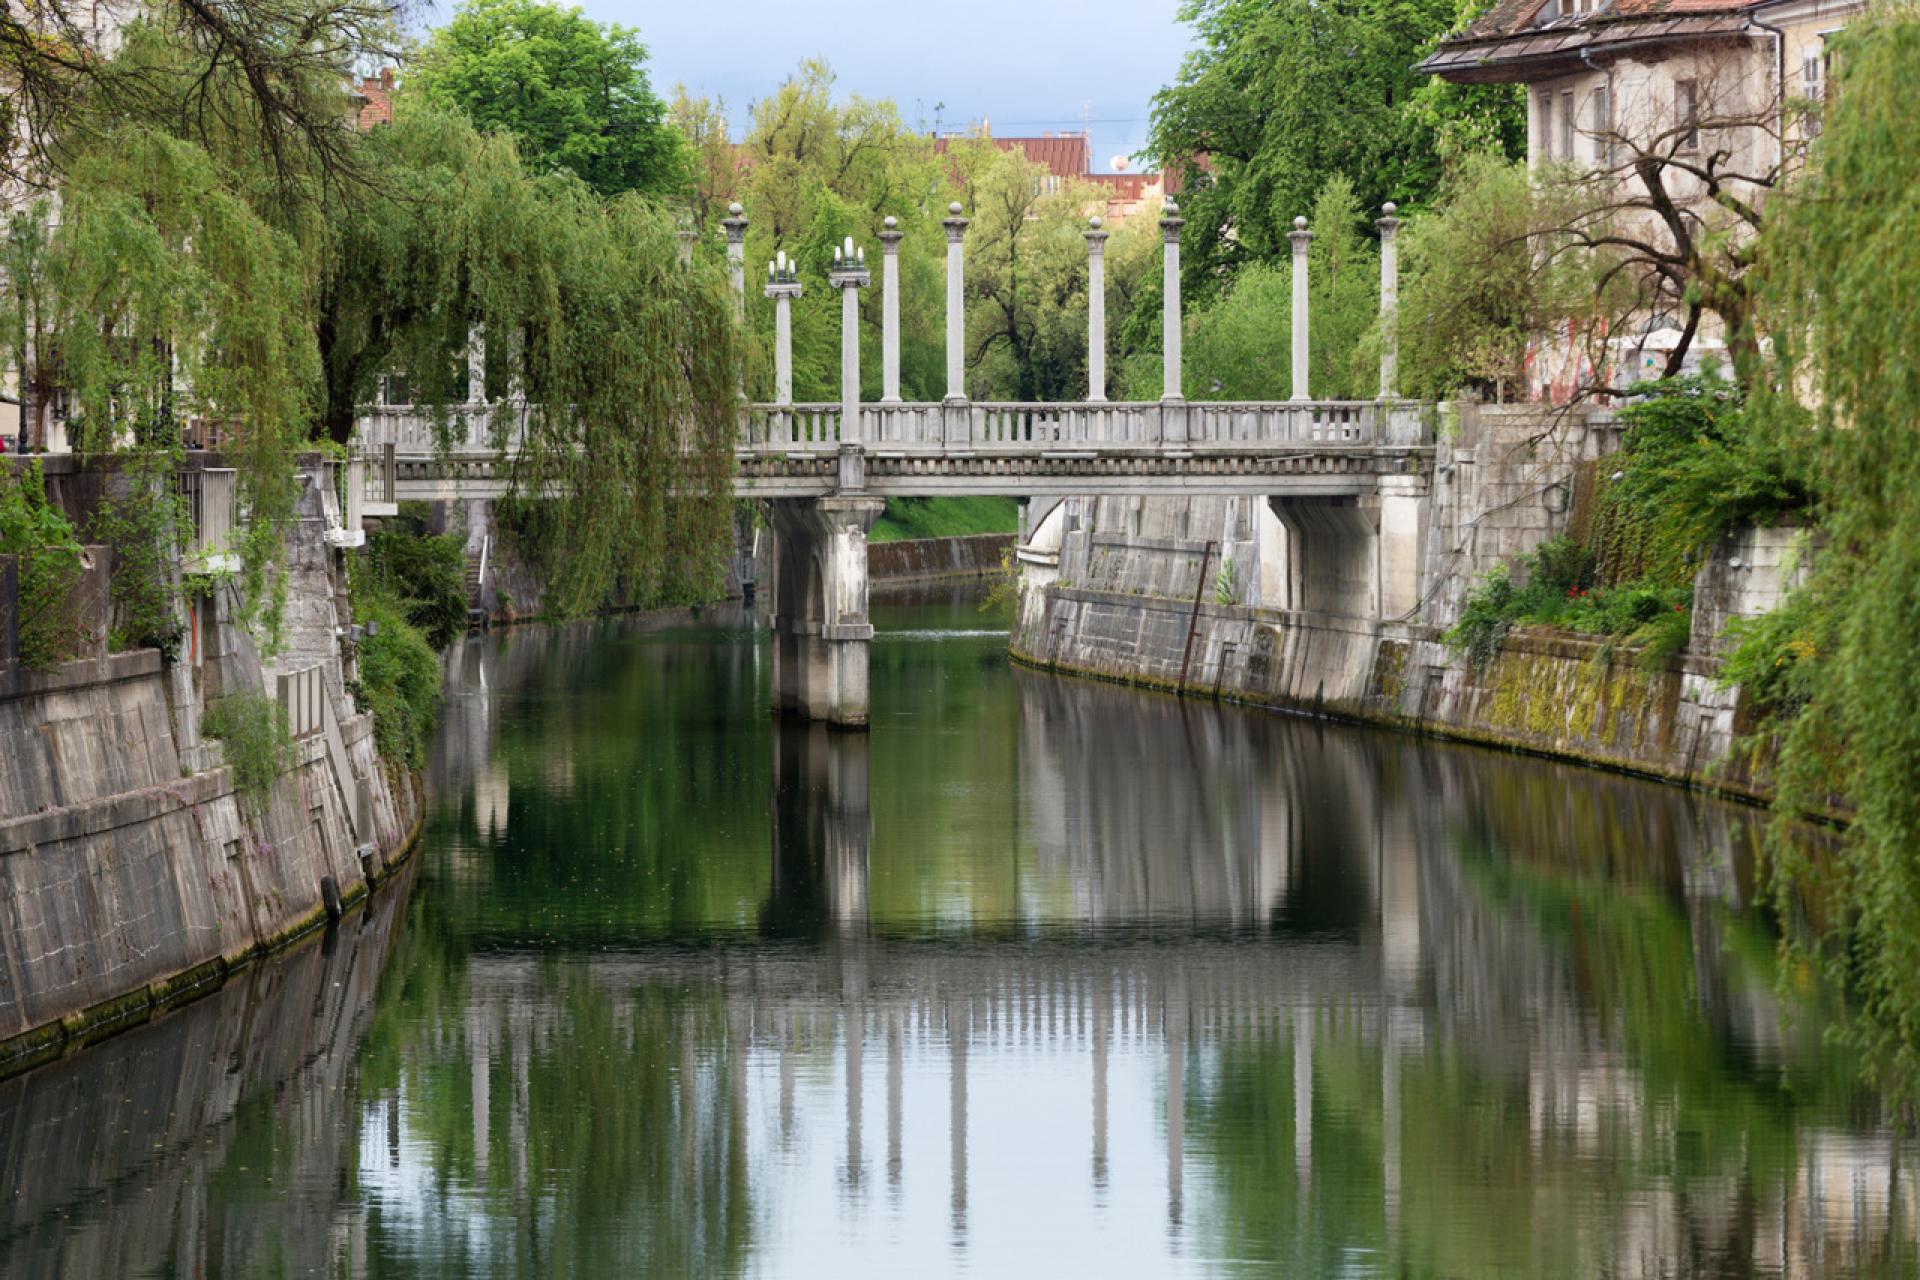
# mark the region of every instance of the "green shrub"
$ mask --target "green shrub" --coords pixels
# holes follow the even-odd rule
[[[112,491],[89,522],[92,539],[113,549],[110,589],[114,614],[110,648],[155,647],[170,659],[175,657],[183,630],[174,586],[175,550],[188,530],[190,511],[174,480],[177,464],[174,448],[137,447],[124,455],[120,486]]]
[[[47,501],[41,470],[37,461],[17,473],[11,465],[0,464],[0,555],[17,556],[19,659],[28,668],[46,669],[70,658],[81,636],[73,594],[83,572],[83,551],[70,521]]]
[[[204,735],[222,741],[228,763],[234,771],[237,794],[249,811],[256,815],[262,813],[276,781],[295,766],[296,756],[284,709],[276,699],[262,693],[237,693],[214,701],[207,708],[201,724]]]
[[[424,633],[432,649],[442,648],[464,633],[469,619],[463,544],[458,534],[437,536],[399,532],[379,532],[369,539],[366,570],[372,590],[397,602],[410,623]]]
[[[1656,667],[1686,644],[1691,624],[1691,587],[1669,587],[1642,580],[1609,587],[1593,585],[1596,564],[1587,550],[1563,534],[1542,544],[1520,560],[1526,572],[1525,586],[1516,584],[1507,566],[1499,566],[1485,574],[1468,595],[1457,623],[1444,637],[1448,644],[1465,655],[1473,671],[1482,671],[1498,651],[1509,629],[1515,625],[1538,625],[1619,640],[1638,651],[1643,664]]]
[[[428,738],[435,722],[441,691],[441,667],[435,650],[424,633],[409,621],[401,604],[391,597],[369,589],[356,589],[354,604],[355,620],[369,629],[358,644],[358,680],[351,688],[360,707],[374,714],[376,747],[384,758],[401,767],[415,770],[424,764]]]
[[[1508,631],[1519,615],[1516,603],[1519,597],[1507,566],[1499,565],[1485,573],[1469,593],[1463,604],[1459,619],[1444,637],[1445,643],[1464,654],[1472,671],[1482,672],[1498,652]]]

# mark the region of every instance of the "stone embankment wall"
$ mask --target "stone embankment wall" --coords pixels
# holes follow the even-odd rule
[[[422,813],[417,783],[387,767],[375,750],[371,715],[358,712],[345,691],[353,657],[340,640],[341,552],[326,535],[340,525],[326,467],[309,470],[292,545],[285,649],[268,661],[236,618],[230,586],[194,599],[177,661],[149,649],[107,656],[99,634],[88,657],[43,672],[19,665],[9,628],[0,625],[0,1071],[163,1006],[325,920],[327,881],[345,904],[365,894],[409,847]],[[275,694],[289,713],[297,762],[257,801],[240,793],[218,742],[200,738],[201,715],[210,699],[245,691]]]
[[[981,534],[968,536],[867,543],[869,582],[876,584],[936,581],[946,579],[980,577],[999,573],[1003,566],[1003,558],[1016,539],[1012,534]]]
[[[1414,603],[1398,612],[1381,607],[1394,569],[1387,537],[1312,540],[1342,527],[1383,532],[1378,499],[1278,516],[1264,501],[1245,499],[1070,499],[1037,514],[1020,550],[1023,580],[1011,644],[1015,658],[1033,665],[1513,747],[1759,796],[1767,791],[1764,764],[1735,749],[1751,718],[1740,693],[1715,686],[1727,621],[1764,612],[1778,603],[1798,573],[1797,529],[1748,529],[1714,548],[1697,577],[1692,637],[1686,650],[1654,672],[1596,639],[1516,630],[1484,671],[1476,671],[1442,641],[1475,577],[1587,519],[1600,462],[1617,447],[1619,429],[1609,414],[1469,406],[1447,425],[1417,543],[1400,543]]]

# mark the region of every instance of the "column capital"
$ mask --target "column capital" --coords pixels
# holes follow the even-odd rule
[[[1169,197],[1165,203],[1162,216],[1158,221],[1165,244],[1178,244],[1185,219],[1179,215],[1179,210],[1175,201]]]
[[[1297,216],[1293,221],[1294,230],[1286,234],[1287,238],[1291,241],[1294,255],[1300,256],[1305,254],[1314,235],[1308,228],[1308,220],[1303,216]]]
[[[897,219],[889,214],[883,221],[883,228],[877,235],[885,254],[892,255],[898,252],[899,244],[905,234],[897,229]]]
[[[743,246],[750,220],[744,214],[743,207],[738,202],[730,203],[728,210],[729,216],[721,221],[729,247]]]
[[[1397,207],[1394,202],[1388,201],[1382,207],[1382,217],[1375,220],[1375,226],[1380,232],[1383,239],[1391,239],[1402,224],[1402,220],[1397,217]]]
[[[764,286],[763,292],[765,296],[771,299],[799,299],[803,294],[803,287],[798,281],[770,283]]]
[[[871,283],[871,273],[863,268],[847,270],[836,269],[828,272],[828,283],[837,290],[867,288]]]
[[[1089,220],[1089,228],[1084,234],[1088,244],[1089,253],[1096,256],[1103,255],[1104,245],[1110,234],[1103,227],[1103,219],[1098,215],[1093,215]]]
[[[945,229],[949,244],[958,244],[962,242],[970,220],[963,216],[963,207],[957,200],[948,205],[949,217],[943,220],[942,225]]]

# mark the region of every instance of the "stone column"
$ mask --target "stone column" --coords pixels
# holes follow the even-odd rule
[[[775,500],[770,505],[775,538],[773,699],[776,709],[845,727],[865,727],[868,719],[868,647],[873,631],[868,615],[866,533],[885,507],[881,499],[862,496]]]
[[[1178,216],[1177,204],[1169,197],[1160,220],[1164,248],[1163,283],[1163,401],[1179,401],[1182,397],[1182,314],[1180,284],[1180,233],[1185,220]]]
[[[470,325],[467,352],[467,364],[469,383],[467,391],[467,401],[471,404],[481,404],[486,401],[485,386],[485,342],[482,329],[477,325]]]
[[[749,221],[744,215],[743,208],[737,201],[729,205],[729,216],[721,221],[726,235],[729,278],[733,295],[736,320],[744,320],[744,243]]]
[[[1375,224],[1380,234],[1380,286],[1381,350],[1379,399],[1397,399],[1397,231],[1401,224],[1396,215],[1397,209],[1393,201],[1383,204],[1383,215]]]
[[[1105,370],[1106,340],[1104,293],[1104,246],[1109,233],[1104,230],[1101,217],[1096,214],[1089,219],[1089,229],[1085,234],[1089,254],[1088,277],[1088,362],[1089,402],[1102,402],[1107,399]]]
[[[883,334],[882,347],[883,377],[882,404],[900,403],[899,316],[899,244],[904,234],[897,229],[897,219],[890,215],[883,220],[883,230],[879,233],[883,254]]]
[[[792,335],[791,302],[804,294],[797,276],[797,268],[781,250],[774,262],[769,264],[769,280],[764,290],[765,296],[774,300],[776,313],[775,356],[775,404],[792,405]]]
[[[1293,231],[1287,234],[1292,246],[1292,401],[1306,401],[1311,398],[1309,388],[1309,314],[1308,251],[1312,237],[1305,217],[1295,217]]]
[[[949,404],[964,404],[967,399],[964,376],[964,236],[970,220],[962,216],[962,206],[958,201],[949,204],[949,217],[943,221],[948,243],[947,259],[946,315],[947,389],[945,399]]]
[[[829,284],[842,294],[841,372],[842,380],[842,412],[839,438],[843,447],[861,440],[858,308],[859,291],[870,284],[870,274],[865,267],[863,250],[856,251],[851,238],[847,237],[844,254],[836,250],[835,264],[829,275]]]
[[[694,245],[697,235],[690,227],[683,226],[676,231],[678,265],[684,269],[692,267]]]
[[[1410,620],[1419,607],[1423,541],[1428,519],[1430,481],[1424,475],[1388,475],[1379,477],[1380,494],[1377,580],[1379,617],[1383,621]]]

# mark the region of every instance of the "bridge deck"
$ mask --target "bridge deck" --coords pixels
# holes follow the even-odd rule
[[[845,432],[841,405],[754,405],[747,411],[738,448],[736,492],[749,497],[815,497],[854,487],[877,496],[1136,494],[1354,494],[1373,491],[1381,475],[1427,471],[1432,465],[1434,435],[1428,406],[1410,402],[1319,402],[924,403],[861,405],[856,432]],[[374,453],[395,449],[389,500],[499,497],[513,489],[512,457],[525,433],[524,405],[468,405],[443,414],[439,426],[426,413],[382,409],[361,418],[361,446]],[[390,479],[373,468],[369,482],[385,487]]]

